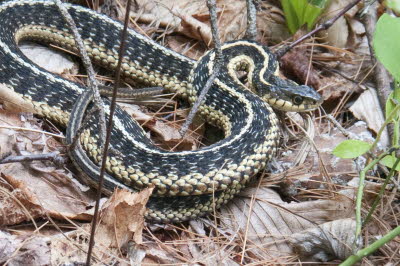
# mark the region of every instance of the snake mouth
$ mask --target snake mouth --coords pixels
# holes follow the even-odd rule
[[[320,100],[312,100],[304,101],[304,102],[300,104],[296,104],[291,101],[287,100],[274,98],[270,97],[263,97],[263,100],[269,104],[273,108],[281,111],[290,112],[304,112],[313,111],[317,109],[322,103],[322,99]]]

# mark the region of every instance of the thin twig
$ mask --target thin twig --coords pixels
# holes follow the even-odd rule
[[[368,13],[370,9],[378,10],[378,6],[377,5],[373,5],[378,1],[376,0],[365,0],[364,3],[364,4],[363,8],[359,11],[360,17],[362,17],[367,13]]]
[[[213,73],[208,79],[206,83],[196,101],[193,105],[191,110],[188,116],[186,121],[182,127],[179,132],[183,138],[184,134],[185,135],[189,127],[192,122],[197,111],[199,107],[202,103],[208,91],[211,87],[215,79],[219,73],[222,65],[222,59],[223,59],[218,27],[217,20],[216,4],[216,0],[207,0],[207,6],[209,10],[213,42],[215,47],[215,55]]]
[[[375,77],[378,94],[380,103],[382,107],[385,106],[387,100],[390,93],[391,93],[390,88],[390,79],[388,73],[381,63],[377,61],[374,55],[374,51],[372,46],[373,34],[375,30],[375,26],[377,21],[377,2],[372,7],[368,9],[369,11],[361,18],[365,28],[369,46],[371,58],[374,64],[376,63],[375,72]]]
[[[8,129],[10,130],[23,131],[39,133],[50,136],[64,139],[66,137],[61,135],[60,135],[44,131],[40,130],[33,129],[29,128],[19,127],[4,125],[0,125],[0,128]]]
[[[372,217],[372,215],[383,197],[387,186],[392,179],[392,177],[396,174],[397,170],[397,166],[398,166],[400,162],[400,158],[397,158],[390,171],[387,175],[383,184],[382,184],[378,194],[375,198],[368,213],[363,222],[363,226],[365,227],[365,225],[369,222]]]
[[[87,73],[88,77],[88,86],[93,92],[94,98],[94,102],[99,110],[100,110],[99,114],[100,124],[100,130],[99,134],[101,143],[103,143],[104,138],[106,130],[106,126],[105,114],[103,104],[98,88],[97,82],[95,78],[95,74],[94,69],[89,58],[82,39],[79,33],[76,25],[72,17],[68,12],[66,8],[60,0],[53,0],[62,15],[64,19],[67,23],[71,31],[74,36],[75,43]]]
[[[112,98],[110,106],[110,112],[108,121],[105,141],[101,165],[97,195],[94,214],[91,227],[91,231],[88,251],[86,265],[90,265],[91,256],[93,248],[94,243],[94,239],[99,212],[101,193],[104,181],[104,176],[105,172],[109,146],[111,137],[111,133],[113,125],[113,118],[116,106],[116,102],[118,87],[120,82],[120,78],[121,66],[125,50],[125,46],[127,37],[127,29],[129,21],[130,15],[131,0],[127,1],[126,11],[123,30],[122,32],[120,46],[118,56],[118,60],[116,69],[115,80]]]
[[[339,265],[345,266],[358,265],[357,262],[361,261],[363,258],[374,253],[376,251],[381,247],[387,244],[391,241],[396,237],[400,235],[400,226],[397,226],[397,227],[388,233],[383,236],[379,237],[379,239],[374,242],[366,247],[358,251],[353,255],[349,257],[343,262]]]
[[[256,10],[257,12],[256,7],[254,1],[256,0],[246,0],[247,12],[247,25],[246,32],[244,38],[250,40],[256,40],[257,34]]]
[[[326,115],[326,118],[332,122],[343,135],[347,138],[352,139],[356,139],[356,135],[353,133],[346,130],[331,114],[327,114],[329,115]]]
[[[335,16],[328,20],[322,24],[321,24],[316,28],[310,32],[304,35],[300,38],[290,44],[283,47],[276,51],[276,55],[278,59],[279,59],[290,50],[297,45],[305,40],[309,38],[316,33],[320,31],[325,30],[332,26],[332,25],[335,21],[341,17],[353,7],[358,4],[361,0],[355,0],[349,4],[344,8]]]
[[[20,155],[12,156],[8,156],[2,159],[0,159],[0,164],[2,164],[20,162],[36,161],[38,160],[42,161],[44,160],[59,161],[63,158],[59,156],[59,152],[51,152],[53,153],[38,154]]]
[[[383,110],[391,92],[390,87],[390,77],[387,71],[384,67],[380,62],[376,60],[374,51],[372,46],[373,34],[375,30],[375,26],[377,21],[377,13],[378,3],[373,3],[369,8],[365,9],[366,13],[362,17],[362,22],[364,25],[368,42],[371,58],[371,59],[375,66],[374,72],[377,92],[380,105],[382,110]],[[393,132],[393,125],[388,125],[389,142],[393,141],[392,140]]]

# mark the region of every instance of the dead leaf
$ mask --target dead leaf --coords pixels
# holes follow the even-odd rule
[[[132,243],[128,243],[130,244],[128,248],[128,252],[127,258],[128,256],[131,265],[142,265],[142,263],[146,255],[147,248],[146,251],[141,245]]]
[[[76,179],[72,178],[72,174],[62,168],[58,168],[54,163],[37,161],[29,163],[13,163],[0,165],[0,172],[4,181],[0,184],[2,192],[2,200],[1,211],[6,214],[3,220],[3,224],[15,224],[30,220],[33,218],[42,217],[47,214],[55,218],[63,219],[67,217],[71,219],[91,220],[91,215],[87,213],[87,207],[93,200],[91,192],[84,186],[78,183]],[[23,154],[34,154],[58,151],[65,153],[61,144],[48,136],[40,132],[24,131],[18,131],[2,128],[0,132],[1,139],[0,148],[2,152],[6,151],[12,155]],[[2,124],[22,127],[33,130],[37,130],[41,128],[36,119],[28,115],[21,116],[0,111],[0,119]]]
[[[207,52],[207,47],[201,44],[197,41],[195,41],[188,37],[184,36],[175,35],[173,36],[166,36],[166,43],[168,47],[175,51],[188,57],[193,59],[198,60],[203,54]]]
[[[110,198],[103,205],[100,214],[99,223],[96,228],[95,241],[93,252],[93,265],[113,264],[116,260],[116,254],[121,254],[121,250],[128,251],[132,259],[139,260],[143,258],[143,252],[136,254],[132,251],[132,245],[138,245],[142,243],[142,234],[144,223],[144,216],[146,209],[146,204],[152,192],[153,188],[147,188],[138,193],[132,193],[128,191],[120,189],[116,189]],[[51,239],[51,245],[52,255],[51,260],[53,265],[57,265],[73,261],[78,262],[85,262],[90,229],[90,224],[84,224],[82,227],[68,233],[67,238],[63,235],[55,237]],[[116,261],[121,262],[121,258]],[[146,248],[142,250],[146,252]]]
[[[306,261],[315,261],[324,262],[336,259],[344,260],[358,250],[352,249],[354,243],[356,223],[354,219],[341,219],[321,224],[319,227],[312,228],[299,233],[294,234],[290,239],[290,241],[300,256]],[[361,238],[358,243],[362,243]]]
[[[176,122],[164,121],[143,112],[140,107],[133,105],[122,104],[123,109],[137,121],[142,124],[144,128],[148,129],[156,135],[152,139],[159,147],[168,150],[180,151],[183,150],[196,150],[199,146],[201,137],[203,136],[204,128],[204,123],[199,119],[195,119],[188,129],[194,130],[190,132],[183,137],[179,133],[181,122]],[[178,117],[187,117],[187,112],[180,112],[179,110],[174,114]]]
[[[50,265],[50,250],[47,244],[45,239],[41,237],[15,236],[2,231],[0,231],[0,264],[5,265]]]
[[[349,37],[349,27],[345,17],[341,16],[334,24],[325,31],[318,34],[318,35],[326,40],[329,44],[333,46],[342,48],[346,47]],[[325,9],[324,14],[321,16],[325,22],[327,20],[337,15],[337,13],[341,10],[351,2],[351,0],[334,0],[329,2],[329,6]],[[358,10],[357,5],[351,9],[353,11],[348,12],[346,16],[349,16]]]
[[[289,33],[283,11],[282,11],[281,7],[272,1],[263,1],[259,2],[258,1],[259,7],[257,11],[257,33],[260,38],[261,43],[265,43],[269,45],[273,44],[277,44],[283,42],[291,37],[291,34]]]
[[[51,265],[63,265],[72,263],[75,264],[84,264],[86,261],[87,255],[88,234],[83,233],[80,229],[73,231],[68,233],[55,235],[51,237],[50,243],[51,255]],[[99,265],[97,258],[98,250],[95,245],[93,252],[96,259],[92,259],[92,265]],[[102,266],[103,265],[110,261],[104,258]]]
[[[180,261],[173,257],[170,252],[167,251],[161,248],[157,245],[153,243],[149,243],[147,244],[146,245],[146,256],[143,261],[143,265],[160,264],[161,264],[177,265],[183,262],[181,261]]]
[[[60,52],[35,43],[26,43],[19,46],[21,50],[24,54],[26,56],[36,64],[39,65],[48,71],[60,75],[66,73],[77,74],[78,66],[70,59],[64,54]]]
[[[15,91],[5,84],[0,84],[0,99],[3,104],[5,110],[16,113],[21,112],[27,112],[36,113],[35,109],[34,109],[33,105],[23,100],[21,96],[14,92]]]
[[[13,189],[12,191],[8,190],[4,187],[0,187],[0,203],[1,219],[0,224],[4,226],[5,225],[13,225],[18,224],[25,221],[32,221],[37,218],[45,216],[45,210],[31,198],[27,195],[20,189]]]
[[[146,209],[146,204],[152,192],[153,188],[147,188],[138,193],[134,193],[120,189],[116,189],[110,198],[103,206],[100,217],[100,223],[97,228],[96,235],[96,243],[108,248],[121,248],[122,246],[126,246],[127,242],[132,240],[137,244],[142,244],[142,232],[144,224],[144,216]]]
[[[42,210],[41,214],[48,213],[52,218],[64,219],[65,217],[73,219],[91,220],[91,215],[86,213],[89,202],[93,200],[89,197],[90,193],[85,193],[66,175],[61,175],[55,170],[49,174],[43,173],[39,175],[33,171],[31,171],[21,163],[6,164],[0,168],[4,179],[15,189],[19,189],[21,194],[28,200],[24,204],[28,206],[34,205],[39,206]],[[12,216],[8,216],[8,219],[16,219]],[[23,209],[18,211],[23,213]],[[28,216],[25,220],[29,220]]]
[[[211,45],[212,41],[211,29],[209,25],[200,21],[196,19],[192,16],[184,15],[180,15],[181,21],[181,27],[182,25],[180,32],[191,38],[198,40],[201,40],[205,42],[207,46]]]
[[[346,197],[339,196],[331,200],[318,200],[310,202],[296,203],[289,203],[283,202],[275,191],[264,187],[256,188],[252,187],[246,189],[241,193],[242,197],[237,197],[221,209],[222,220],[227,227],[234,232],[239,232],[242,238],[248,239],[245,244],[247,252],[251,252],[260,256],[271,259],[286,256],[296,256],[288,241],[294,233],[301,232],[307,229],[318,227],[319,224],[341,218],[353,217],[353,202]]]
[[[317,90],[320,88],[320,79],[313,67],[310,63],[310,59],[306,55],[306,47],[299,47],[293,49],[283,56],[281,60],[282,68],[287,76],[291,77],[295,77],[298,81],[299,80],[301,84],[306,84],[312,87]]]
[[[139,22],[152,24],[163,27],[168,27],[169,29],[179,27],[180,19],[173,14],[170,10],[176,9],[183,10],[187,13],[191,13],[194,5],[196,7],[196,1],[186,2],[185,1],[167,0],[155,1],[137,0],[131,8],[131,16],[137,18]],[[120,2],[123,10],[126,5],[126,0]],[[123,16],[124,12],[119,12],[121,13],[120,20],[123,21]]]
[[[321,173],[321,161],[329,176],[339,184],[345,184],[352,179],[359,171],[358,167],[364,166],[365,160],[361,158],[357,161],[358,166],[354,160],[344,159],[338,158],[331,153],[339,143],[347,139],[338,129],[334,127],[327,133],[314,136],[313,141],[318,151],[318,155],[313,148],[302,166],[297,168],[293,168],[293,162],[297,161],[298,155],[296,152],[287,152],[279,159],[279,164],[284,166],[288,171],[281,175],[281,177],[287,177],[282,186],[290,196],[298,194],[298,190],[304,189],[305,192],[311,189],[315,189],[328,188],[328,184],[326,178]],[[372,143],[374,139],[368,130],[364,122],[360,121],[345,130],[356,139],[365,141]]]
[[[377,134],[385,121],[383,113],[377,95],[376,90],[372,89],[368,89],[363,92],[349,109],[353,113],[355,117],[366,122],[369,128],[373,130]],[[386,127],[381,136],[380,140],[381,148],[385,148],[389,143],[389,137]]]
[[[19,239],[15,236],[14,236],[9,233],[2,231],[0,231],[0,263],[3,264],[6,260],[10,258],[10,257],[16,249],[21,243],[21,239]]]
[[[145,1],[135,1],[135,5],[132,7],[133,15],[140,22],[145,23],[157,27],[162,27],[166,28],[167,33],[180,33],[190,38],[203,42],[207,45],[211,45],[211,34],[208,9],[204,1],[198,0],[189,2],[177,0]],[[244,35],[246,28],[246,5],[245,1],[237,0],[219,0],[217,3],[218,24],[220,33],[221,42],[226,42],[232,40],[241,39]],[[290,37],[289,33],[286,26],[283,13],[280,8],[272,3],[261,2],[259,10],[257,13],[257,27],[263,43],[278,43]],[[198,46],[193,49],[191,42],[190,46],[190,51],[186,50],[187,39],[176,41],[174,36],[173,40],[168,42],[174,42],[170,47],[179,52],[196,59],[204,52],[204,47]],[[121,10],[123,9],[126,1],[122,1]],[[143,28],[138,30],[143,33]],[[121,17],[124,12],[120,11]]]
[[[222,235],[221,239],[211,237],[206,231],[207,225],[201,220],[190,220],[190,230],[186,230],[182,235],[181,239],[183,243],[176,246],[181,250],[183,254],[190,254],[193,259],[191,261],[198,261],[203,263],[206,265],[222,265],[226,266],[231,265],[240,265],[234,260],[235,256],[235,253],[232,253],[232,248],[229,241],[225,241],[224,237]],[[186,252],[183,251],[182,246],[186,247],[188,251]],[[182,244],[185,243],[186,245]]]

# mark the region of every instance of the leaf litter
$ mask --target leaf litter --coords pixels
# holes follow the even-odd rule
[[[93,265],[117,263],[122,264],[188,264],[211,265],[272,264],[342,260],[351,254],[354,241],[354,206],[355,192],[358,185],[358,172],[365,162],[339,159],[332,155],[335,144],[347,138],[321,115],[318,119],[304,124],[309,128],[304,130],[301,117],[287,119],[284,144],[277,159],[270,165],[270,174],[263,173],[264,179],[254,183],[231,202],[215,213],[215,217],[205,218],[179,225],[149,225],[143,221],[144,207],[152,189],[133,194],[118,189],[109,199],[102,199],[102,208],[94,252]],[[76,180],[77,173],[70,164],[58,165],[52,162],[36,162],[0,165],[1,181],[0,209],[2,213],[1,225],[6,226],[1,232],[0,262],[12,264],[59,264],[85,261],[94,201],[94,191]],[[366,121],[374,132],[382,122],[368,115],[362,117],[371,105],[354,103],[351,95],[359,95],[363,88],[352,81],[368,80],[371,64],[362,57],[365,46],[362,27],[353,15],[348,16],[327,34],[330,46],[307,43],[300,47],[302,57],[293,53],[291,61],[296,72],[289,73],[289,77],[314,85],[325,98],[324,108],[328,111],[334,110],[335,117],[342,122],[348,132],[373,142],[373,136],[365,125],[359,122],[349,127],[356,119],[349,117],[348,107],[358,119]],[[210,45],[210,29],[207,10],[203,1],[136,1],[133,11],[133,27],[140,32],[165,44],[177,51],[197,60]],[[16,114],[9,110],[30,112],[29,106],[22,106],[19,100],[11,97],[3,106],[7,111],[0,111],[0,152],[2,156],[21,153],[35,154],[56,151],[66,156],[66,150],[60,139],[41,132],[56,129],[26,113]],[[148,130],[148,134],[158,145],[169,150],[192,150],[200,147],[206,130],[201,121],[195,122],[190,135],[182,140],[177,134],[187,112],[177,108],[176,101],[162,98],[153,98],[144,106],[120,104]],[[290,37],[284,25],[283,14],[279,6],[262,2],[258,12],[259,41],[274,45]],[[218,2],[219,25],[223,42],[241,37],[245,29],[245,1],[222,1]],[[395,189],[391,187],[390,193],[386,194],[373,222],[366,229],[366,235],[373,238],[385,234],[398,220],[398,207],[392,204],[397,198]],[[77,66],[62,56],[51,71],[79,82],[84,82],[76,73]],[[376,177],[368,176],[364,206],[366,211],[380,188]],[[123,13],[125,1],[114,2],[117,19]],[[396,247],[390,244],[381,249],[383,254],[392,254]],[[107,83],[113,80],[99,70],[100,82]],[[4,92],[1,97],[11,95],[9,89],[0,87]],[[354,54],[342,48],[350,46],[355,49]],[[305,131],[312,142],[303,137]],[[311,61],[314,69],[308,67]]]

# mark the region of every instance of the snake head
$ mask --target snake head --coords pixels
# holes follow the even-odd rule
[[[271,75],[267,82],[260,83],[255,86],[255,90],[258,95],[265,101],[271,105],[275,109],[286,111],[305,112],[314,110],[319,107],[323,103],[323,99],[320,94],[310,87],[305,85],[299,85],[293,81],[287,79],[283,79],[275,75]]]

